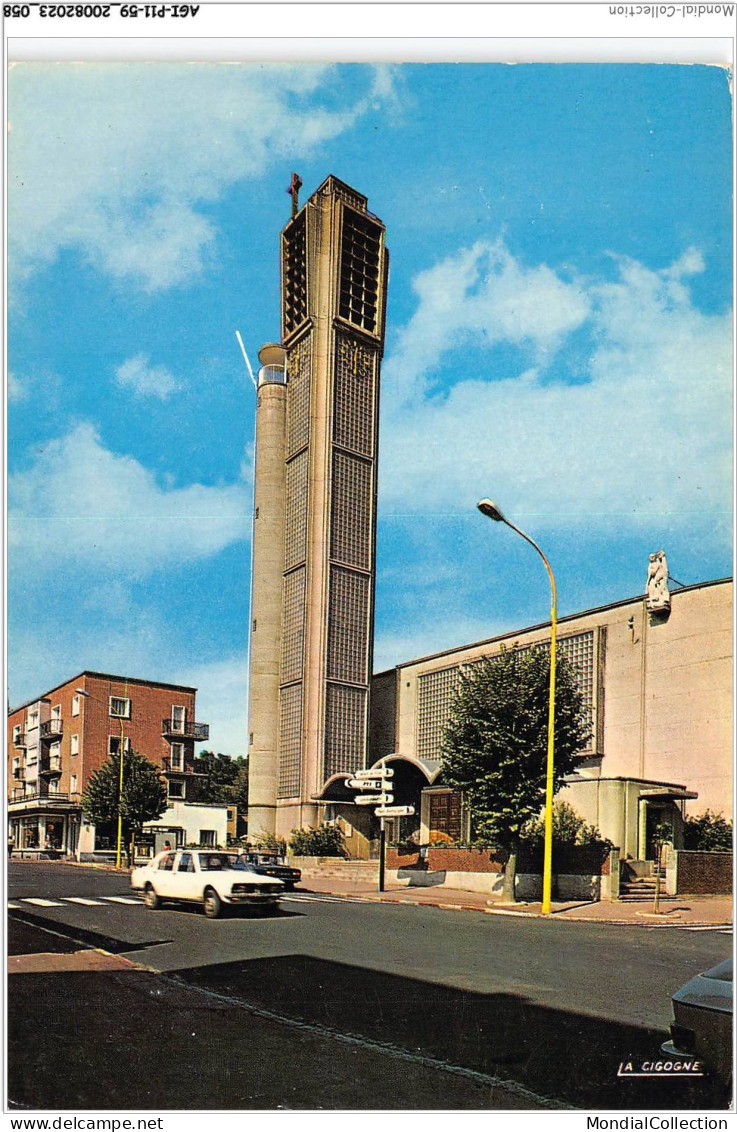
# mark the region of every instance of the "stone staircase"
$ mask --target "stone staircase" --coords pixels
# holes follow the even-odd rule
[[[619,900],[623,902],[646,902],[653,903],[656,895],[657,875],[657,867],[650,862],[634,862],[635,868],[631,868],[629,861],[624,867],[620,882]],[[660,878],[660,899],[666,898],[665,885],[665,872],[663,868]]]

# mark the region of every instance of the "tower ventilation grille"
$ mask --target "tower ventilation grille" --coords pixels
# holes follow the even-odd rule
[[[379,272],[381,228],[368,218],[346,208],[344,212],[340,278],[339,312],[341,317],[372,334],[377,334],[378,318]]]
[[[295,219],[284,236],[283,261],[283,303],[284,337],[287,337],[307,319],[306,225],[306,215],[303,211]]]

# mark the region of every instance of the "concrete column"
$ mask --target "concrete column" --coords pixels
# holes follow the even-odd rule
[[[275,833],[278,774],[279,718],[279,679],[282,631],[282,593],[284,562],[286,395],[286,386],[276,370],[269,367],[284,365],[284,350],[279,346],[267,346],[258,353],[264,367],[259,374],[255,461],[250,644],[249,730],[249,834]]]
[[[334,232],[331,215],[334,204],[331,195],[319,195],[307,206],[314,211],[316,222],[314,285],[311,313],[313,317],[309,484],[307,527],[307,574],[304,673],[302,792],[301,825],[318,824],[318,807],[306,801],[321,788],[325,726],[325,683],[328,616],[330,492],[332,447],[330,431],[333,393],[332,352],[332,243]]]

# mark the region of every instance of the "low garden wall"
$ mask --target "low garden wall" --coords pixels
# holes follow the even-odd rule
[[[387,851],[387,879],[413,887],[429,887],[438,885],[486,894],[490,898],[501,899],[507,854],[500,850],[431,846],[425,850],[406,850],[391,848]],[[601,849],[585,847],[564,847],[556,850],[553,863],[553,895],[560,900],[581,900],[592,901],[615,898],[617,894],[612,887],[612,875],[618,871],[611,867],[610,854],[603,855]],[[518,899],[535,901],[542,897],[542,854],[523,850],[518,856],[515,892]]]
[[[669,856],[666,867],[666,891],[672,895],[731,895],[733,888],[733,857],[731,853],[684,850],[672,850]]]

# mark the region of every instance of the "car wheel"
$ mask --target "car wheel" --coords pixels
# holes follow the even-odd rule
[[[204,914],[209,918],[216,918],[220,915],[222,908],[222,902],[216,891],[209,886],[204,893],[203,904]]]
[[[155,891],[152,885],[150,883],[146,885],[144,896],[144,903],[147,908],[154,910],[159,908],[161,903],[160,898]]]

